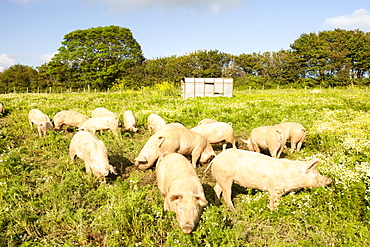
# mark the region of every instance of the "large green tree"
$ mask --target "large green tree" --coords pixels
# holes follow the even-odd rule
[[[140,46],[133,36],[130,29],[111,25],[113,26],[91,28],[84,30],[77,30],[65,35],[59,51],[48,64],[48,73],[52,75],[58,83],[63,83],[65,87],[84,87],[89,85],[95,88],[109,88],[117,78],[123,77],[131,67],[139,65],[145,60]]]
[[[353,82],[354,78],[360,82],[370,72],[370,34],[357,30],[349,30],[336,29],[331,31],[323,31],[318,33],[302,34],[291,46],[298,59],[299,66],[302,72],[301,77],[314,79],[319,82],[321,86],[346,86]]]
[[[39,86],[38,75],[38,71],[29,66],[17,64],[10,67],[0,74],[0,93],[8,93],[13,91],[18,92],[34,91]]]

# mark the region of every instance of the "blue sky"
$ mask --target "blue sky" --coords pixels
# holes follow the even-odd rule
[[[209,0],[52,0],[0,0],[0,72],[14,64],[21,64],[36,67],[48,61],[61,45],[64,35],[72,31],[94,27],[114,25],[129,28],[142,49],[145,57],[149,59],[174,55],[180,56],[198,50],[216,50],[235,55],[246,53],[273,51],[278,51],[282,49],[289,49],[289,45],[303,33],[317,32],[337,28],[348,29],[359,29],[366,32],[370,32],[370,0],[364,0]]]

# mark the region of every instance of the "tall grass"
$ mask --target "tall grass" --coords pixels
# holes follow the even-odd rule
[[[29,94],[9,94],[0,96],[8,112],[0,120],[0,246],[255,246],[370,246],[370,179],[370,103],[367,91],[357,89],[337,90],[325,90],[325,94],[311,95],[304,90],[235,91],[235,97],[197,98],[184,100],[174,93],[157,89],[157,91],[144,90],[115,93]],[[197,167],[209,205],[205,208],[198,226],[192,234],[186,235],[179,229],[172,212],[163,213],[163,202],[156,184],[154,170],[138,171],[132,163],[151,134],[146,130],[146,119],[152,113],[157,113],[170,122],[179,122],[191,129],[204,117],[232,123],[240,149],[246,148],[239,138],[247,139],[252,129],[262,125],[272,125],[287,121],[299,122],[306,127],[308,135],[302,150],[294,154],[284,151],[283,158],[298,160],[308,160],[317,156],[321,161],[318,168],[322,174],[333,178],[333,183],[327,187],[302,190],[288,194],[282,198],[278,210],[271,212],[267,207],[267,193],[233,185],[233,202],[238,211],[235,215],[225,205],[215,206],[213,196],[215,181],[210,173],[203,173],[205,167]],[[133,110],[138,122],[139,133],[121,132],[118,137],[109,132],[103,132],[96,134],[108,146],[110,163],[118,168],[119,176],[100,181],[84,172],[83,161],[77,159],[74,164],[69,161],[68,147],[75,130],[71,128],[61,132],[49,132],[45,138],[38,138],[36,128],[31,129],[27,121],[28,110],[38,108],[51,117],[61,110],[74,110],[89,116],[95,107],[105,107],[122,117],[125,109]],[[216,152],[220,152],[220,146],[214,145]]]

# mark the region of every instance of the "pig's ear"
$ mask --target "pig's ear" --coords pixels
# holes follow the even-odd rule
[[[162,159],[170,153],[168,152],[164,152],[163,155],[162,153],[158,159],[157,163],[161,162]]]
[[[162,147],[161,146],[165,140],[166,139],[162,136],[158,137],[158,147]]]
[[[282,130],[280,129],[276,129],[277,138],[280,143],[284,140],[281,139],[283,139]]]
[[[205,197],[204,194],[199,194],[201,195],[196,195],[194,196],[196,201],[200,203],[198,204],[203,207],[207,206],[208,204],[208,202]]]
[[[318,164],[320,161],[319,159],[315,158],[313,159],[310,161],[309,161],[306,169],[306,173],[308,173],[312,171]]]
[[[177,200],[180,200],[184,197],[180,194],[171,194],[169,197],[170,201],[173,202]]]

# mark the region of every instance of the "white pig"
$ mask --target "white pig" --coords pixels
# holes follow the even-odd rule
[[[88,117],[75,111],[67,110],[62,110],[55,115],[53,119],[54,126],[56,130],[60,130],[63,125],[74,127],[80,127],[83,123],[89,119]]]
[[[183,124],[179,123],[169,123],[165,125],[161,130],[170,129],[182,128],[186,129],[186,128]]]
[[[253,129],[248,140],[240,139],[247,144],[247,150],[260,153],[261,149],[264,150],[268,150],[271,156],[274,157],[279,158],[285,146],[287,137],[286,137],[281,129],[277,127],[273,126],[261,126]]]
[[[214,123],[218,122],[218,121],[211,119],[204,119],[200,121],[197,125],[198,126],[207,124]]]
[[[331,183],[333,179],[322,176],[315,168],[320,161],[316,158],[307,162],[273,158],[259,153],[244,150],[232,149],[227,149],[214,158],[211,163],[212,167],[212,173],[215,178],[217,183],[214,188],[215,194],[215,202],[217,206],[220,202],[221,191],[227,204],[234,211],[236,211],[231,200],[231,189],[233,182],[247,188],[252,188],[267,191],[269,195],[268,200],[270,210],[277,209],[279,198],[283,195],[289,192],[303,188],[307,188],[325,186]]]
[[[159,133],[155,133],[155,134],[151,136],[145,144],[138,156],[135,160],[135,164],[139,169],[144,170],[149,168],[153,166],[159,156],[158,151],[158,143]],[[186,127],[179,123],[171,123],[164,126],[160,132],[165,131],[169,129],[180,128],[184,128]]]
[[[176,153],[167,154],[167,153],[159,157],[156,170],[158,187],[164,201],[164,211],[174,211],[176,214],[176,219],[185,235],[191,233],[199,221],[202,210],[208,203],[205,197],[203,188],[195,170],[188,160],[183,155]]]
[[[101,107],[97,108],[95,108],[92,112],[92,117],[99,117],[103,116],[110,115],[115,117],[116,115],[112,112],[105,108]]]
[[[136,127],[136,119],[132,111],[130,110],[126,110],[124,113],[124,124],[125,130],[132,131],[132,132],[136,132],[139,130]]]
[[[113,118],[113,119],[117,119],[118,121],[118,126],[121,126],[120,119],[119,121],[119,116],[117,116],[112,112],[105,108],[101,107],[97,108],[95,108],[92,112],[92,117],[107,117],[109,116]]]
[[[29,111],[28,118],[28,119],[31,129],[33,124],[37,125],[37,126],[39,137],[45,136],[46,134],[47,129],[52,129],[53,127],[48,116],[41,111],[37,109],[32,109]]]
[[[198,133],[189,130],[184,128],[174,128],[176,129],[171,129],[161,132],[158,138],[159,142],[158,149],[160,155],[166,152],[173,153],[179,153],[187,157],[191,156],[191,161],[194,168],[195,168],[198,161],[201,163],[208,163],[212,158],[216,156],[215,152],[209,142],[205,137]]]
[[[231,143],[234,149],[235,147],[236,149],[236,143],[232,126],[226,123],[222,122],[212,122],[214,123],[203,124],[198,126],[191,129],[190,130],[200,134],[202,135],[212,144],[222,143],[223,150],[225,150],[227,145],[227,143]]]
[[[139,168],[144,170],[152,166],[159,156],[158,151],[158,143],[159,133],[170,129],[181,128],[185,128],[186,130],[185,126],[179,123],[171,123],[167,124],[162,128],[160,132],[153,134],[148,140],[142,149],[137,158],[135,158],[135,165],[139,165]]]
[[[291,145],[291,152],[298,151],[300,151],[301,148],[306,136],[306,131],[304,127],[301,124],[293,122],[286,122],[276,125],[276,127],[277,127],[283,131],[285,137],[286,136],[287,137],[287,141],[290,141]]]
[[[99,179],[109,175],[109,171],[110,172],[117,175],[115,168],[109,164],[108,156],[108,152],[106,146],[103,141],[99,140],[95,135],[89,132],[85,131],[80,131],[75,134],[72,139],[70,144],[69,153],[71,161],[73,162],[76,155],[84,161],[87,174],[91,174],[91,172]]]
[[[153,130],[155,133],[166,125],[166,121],[163,118],[156,114],[150,114],[148,117],[147,123],[148,125],[148,129],[149,131]]]
[[[105,130],[110,129],[116,136],[119,123],[119,121],[118,117],[106,116],[102,116],[100,117],[93,117],[85,121],[78,129],[80,131],[89,131],[93,133],[94,133],[98,130]]]

